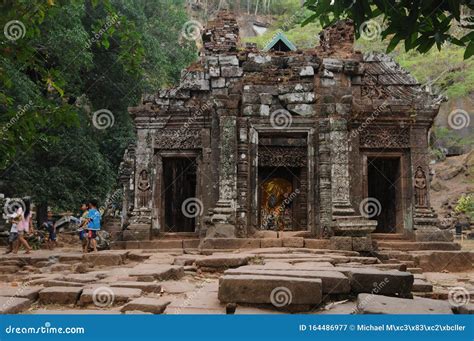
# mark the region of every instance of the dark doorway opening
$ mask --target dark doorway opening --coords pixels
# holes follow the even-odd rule
[[[302,201],[301,185],[300,181],[301,173],[301,168],[271,167],[259,167],[259,218],[260,228],[264,230],[289,231],[299,230],[306,215],[305,211],[306,207]]]
[[[163,192],[165,224],[165,232],[195,232],[195,217],[182,209],[183,202],[191,200],[195,200],[196,192],[196,173],[197,167],[195,158],[163,158],[163,173],[164,187]]]
[[[368,177],[368,198],[375,198],[380,204],[380,214],[370,218],[378,221],[376,230],[373,232],[380,233],[396,233],[402,221],[401,192],[400,165],[400,157],[370,157],[367,159]]]

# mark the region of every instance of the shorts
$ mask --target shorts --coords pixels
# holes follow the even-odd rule
[[[18,239],[18,233],[16,232],[10,232],[8,240],[9,243],[12,243]]]
[[[57,237],[55,232],[49,232],[49,240],[52,241],[56,241]]]
[[[88,233],[88,238],[91,239],[95,239],[97,236],[97,231],[93,230],[89,230]]]

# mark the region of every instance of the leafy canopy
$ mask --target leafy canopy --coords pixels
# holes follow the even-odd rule
[[[445,42],[450,42],[465,48],[464,59],[470,58],[474,53],[474,17],[471,13],[474,9],[474,0],[450,0],[446,1],[432,0],[400,0],[396,1],[388,0],[307,0],[304,5],[313,12],[303,23],[303,25],[313,21],[319,20],[322,26],[328,25],[342,18],[352,18],[356,26],[356,31],[359,37],[361,27],[364,28],[365,23],[381,16],[384,18],[381,33],[381,38],[390,40],[386,52],[392,51],[399,43],[403,42],[406,51],[415,49],[421,53],[428,52],[435,44],[439,51]],[[463,28],[462,33],[455,29],[457,27]]]

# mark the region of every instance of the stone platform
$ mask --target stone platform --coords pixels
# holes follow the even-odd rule
[[[474,297],[474,273],[472,269],[459,273],[425,272],[423,261],[419,266],[417,259],[426,259],[421,254],[408,255],[384,253],[368,256],[352,251],[291,247],[247,248],[230,252],[206,250],[205,254],[196,250],[116,250],[84,255],[74,248],[51,251],[36,251],[31,254],[0,255],[0,313],[111,314],[223,314],[227,313],[244,314],[305,312],[315,314],[338,313],[350,314],[365,313],[398,313],[404,306],[409,312],[470,313],[470,297]],[[457,290],[456,306],[452,305],[453,290]],[[444,258],[438,258],[438,267]]]

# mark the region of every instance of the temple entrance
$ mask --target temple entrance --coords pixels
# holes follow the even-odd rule
[[[164,203],[163,207],[165,220],[164,232],[195,232],[195,217],[192,211],[187,212],[187,209],[182,207],[185,200],[196,200],[196,187],[197,181],[196,174],[197,166],[195,158],[178,157],[174,158],[163,158],[163,185],[162,198]]]
[[[377,229],[373,232],[380,233],[395,233],[402,229],[402,220],[403,214],[402,210],[401,179],[401,174],[400,157],[367,157],[367,198],[374,198],[373,202],[377,204],[372,207],[378,206],[376,213],[371,219],[378,220]]]
[[[299,179],[300,169],[296,168],[289,169],[284,167],[259,167],[259,221],[260,229],[265,230],[269,230],[282,231],[287,230],[291,231],[299,229],[300,212],[299,207],[299,202],[300,184]]]

